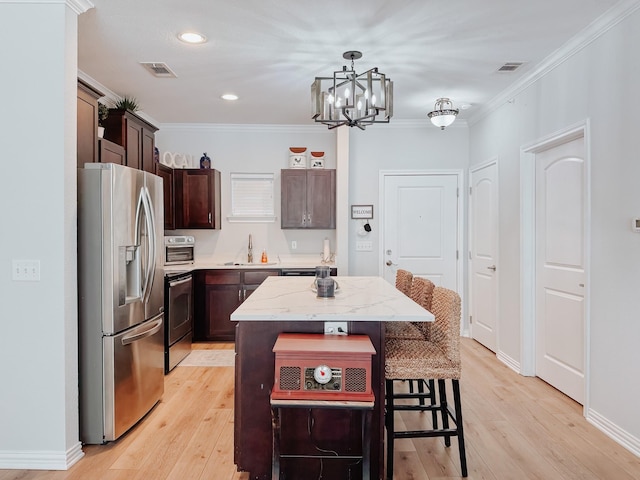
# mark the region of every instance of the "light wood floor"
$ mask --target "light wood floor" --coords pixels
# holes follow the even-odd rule
[[[470,339],[462,339],[463,373],[461,384],[469,479],[612,480],[640,480],[640,460],[586,422],[582,415],[582,407],[538,379],[521,377],[496,360],[495,355]],[[66,472],[0,470],[0,480],[150,480],[169,479],[192,480],[248,480],[248,473],[237,473],[233,461],[233,367],[177,367],[166,377],[164,398],[137,427],[118,441],[104,446],[86,446],[84,458]],[[460,477],[457,443],[454,438],[451,448],[445,448],[442,439],[409,439],[396,441],[395,480],[445,480]],[[233,349],[233,344],[196,344],[193,348],[216,348]],[[412,426],[411,412],[402,412],[397,422]]]

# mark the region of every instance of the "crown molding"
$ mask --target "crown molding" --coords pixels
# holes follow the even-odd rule
[[[74,11],[77,15],[84,13],[90,9],[95,8],[94,4],[89,0],[22,0],[18,3],[29,4],[65,4]],[[16,0],[0,0],[0,4],[5,3],[17,3]]]
[[[95,7],[95,5],[89,0],[66,0],[65,2],[73,11],[79,15]]]
[[[334,133],[323,125],[313,123],[309,125],[264,124],[222,124],[200,123],[165,123],[159,125],[162,130],[185,131],[191,131],[232,132],[269,132],[304,133],[323,134]],[[428,128],[436,129],[428,119],[426,120],[392,120],[389,124],[368,126],[366,130],[389,129]],[[467,122],[460,119],[446,129],[467,128]]]
[[[516,96],[594,41],[640,8],[640,0],[621,0],[610,9],[575,36],[537,65],[531,73],[517,81],[492,99],[483,107],[468,118],[469,125],[473,125],[506,103],[510,102]]]

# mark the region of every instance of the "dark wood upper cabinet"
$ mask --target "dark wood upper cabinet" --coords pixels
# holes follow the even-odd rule
[[[121,165],[125,165],[126,160],[125,156],[126,156],[124,148],[122,146],[110,141],[103,138],[99,140],[99,161],[102,163],[115,163]]]
[[[156,175],[162,178],[163,182],[164,210],[164,230],[175,230],[175,214],[173,169],[163,164],[159,163],[156,166]]]
[[[221,205],[220,200],[221,196],[220,187],[221,181],[220,172],[214,169],[174,169],[175,224],[177,229],[221,229]]]
[[[159,129],[134,113],[128,111],[115,109],[110,109],[108,118],[104,121],[105,130],[104,138],[124,147],[126,152],[126,165],[132,168],[143,170],[153,173],[156,173],[154,158],[155,132]]]
[[[336,173],[335,169],[282,169],[281,174],[281,229],[299,229],[303,228],[320,229],[335,229],[335,223]]]
[[[82,169],[85,163],[92,163],[98,161],[98,139],[97,135],[98,125],[98,100],[103,94],[81,80],[78,80],[77,97],[77,167]]]

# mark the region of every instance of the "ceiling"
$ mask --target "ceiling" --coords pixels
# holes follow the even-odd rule
[[[456,107],[471,105],[458,116],[467,119],[511,85],[532,73],[536,66],[614,5],[618,0],[325,0],[321,2],[304,0],[91,0],[96,7],[79,16],[79,70],[117,95],[136,97],[143,113],[159,123],[198,123],[311,125],[310,86],[315,76],[328,76],[348,63],[341,56],[347,50],[360,50],[364,57],[354,63],[358,74],[375,66],[394,81],[394,120],[423,121],[438,97],[450,97]],[[165,62],[177,78],[155,78],[139,62]],[[194,29],[207,37],[207,44],[189,45],[177,39],[177,33]],[[510,74],[497,71],[506,62],[524,62],[523,66]],[[241,98],[233,103],[220,99],[220,95],[233,92]]]

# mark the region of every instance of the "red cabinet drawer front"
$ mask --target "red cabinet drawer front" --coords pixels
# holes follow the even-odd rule
[[[272,276],[279,276],[280,272],[279,270],[262,270],[258,271],[244,271],[244,284],[261,284],[267,277]]]
[[[207,271],[205,275],[205,282],[207,285],[224,284],[234,284],[238,285],[241,284],[241,271],[217,271]]]

